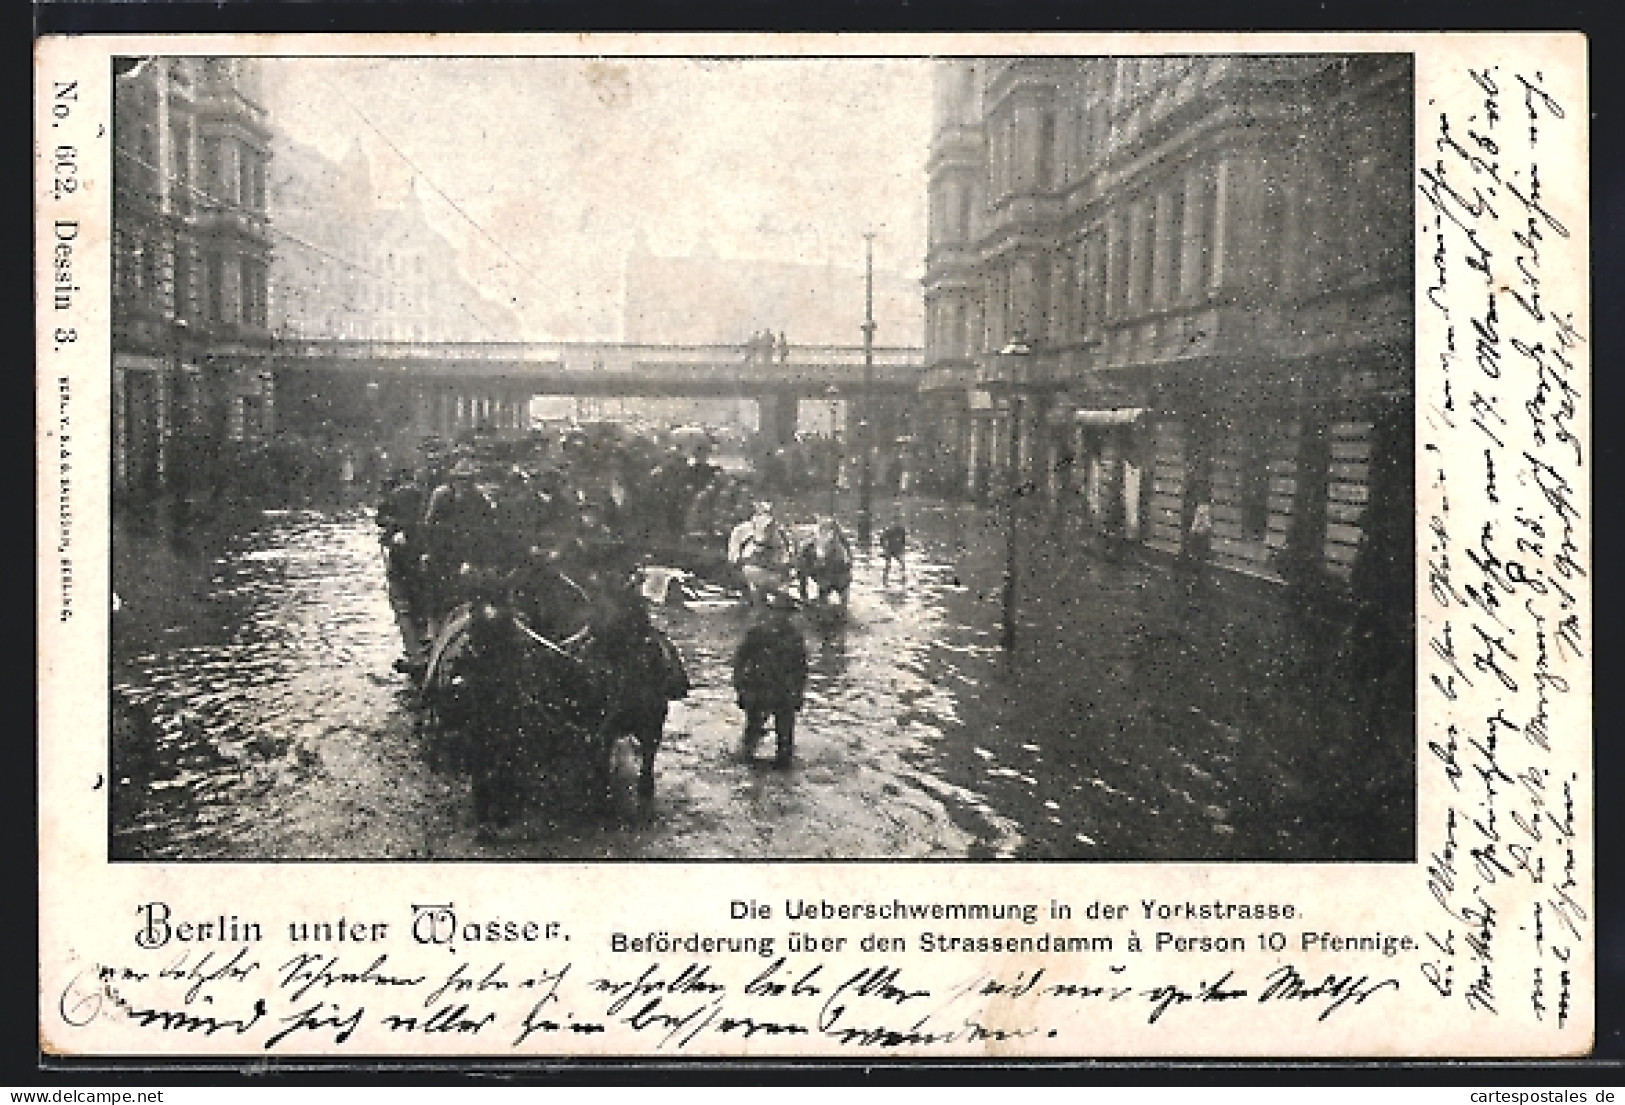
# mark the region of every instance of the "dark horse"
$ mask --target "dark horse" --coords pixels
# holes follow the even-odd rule
[[[654,762],[662,739],[669,701],[687,695],[687,678],[674,645],[650,622],[637,597],[613,586],[592,597],[562,574],[544,574],[516,584],[506,595],[475,600],[450,617],[433,651],[423,687],[424,700],[437,726],[440,750],[471,776],[477,820],[501,826],[511,821],[526,774],[561,775],[575,767],[588,766],[596,789],[607,796],[612,785],[615,751],[621,736],[634,737],[641,755],[638,795],[647,800],[654,791]],[[565,610],[554,599],[575,595],[575,609]],[[575,622],[578,627],[566,634],[557,627]]]

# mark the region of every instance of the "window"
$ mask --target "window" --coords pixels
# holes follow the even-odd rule
[[[153,126],[143,125],[139,131],[138,152],[139,163],[138,172],[132,175],[141,183],[141,189],[149,193],[156,193],[158,189],[158,164],[156,135]]]
[[[225,314],[224,303],[224,260],[221,254],[212,252],[207,255],[205,261],[205,320],[210,323],[218,323],[224,321]]]
[[[222,147],[221,140],[213,135],[202,138],[200,146],[200,166],[201,186],[209,199],[217,203],[223,200],[222,173]]]
[[[1025,266],[1025,281],[1027,293],[1024,315],[1023,335],[1030,340],[1047,340],[1050,333],[1050,322],[1053,312],[1051,297],[1051,265],[1041,257],[1036,263]]]
[[[191,259],[188,249],[183,245],[177,245],[174,257],[174,310],[177,318],[190,319],[193,314],[193,277]]]
[[[255,205],[255,195],[254,166],[255,156],[252,151],[239,146],[238,167],[238,203],[251,208]]]
[[[1107,217],[1102,276],[1101,319],[1103,323],[1114,322],[1123,315],[1127,267],[1124,262],[1123,236],[1124,212],[1121,207],[1111,210]]]
[[[1054,186],[1055,153],[1056,139],[1056,122],[1054,112],[1046,111],[1040,115],[1036,156],[1035,185],[1038,190],[1048,190]]]
[[[140,253],[140,285],[151,296],[155,296],[158,289],[159,275],[158,254],[155,244],[149,242],[145,244]]]
[[[1107,254],[1102,232],[1097,228],[1091,232],[1088,241],[1086,284],[1090,337],[1097,335],[1107,316],[1108,273],[1107,266]]]
[[[171,162],[174,187],[171,191],[171,201],[174,208],[180,214],[187,214],[191,207],[191,155],[189,130],[184,123],[174,123],[171,127]]]
[[[1003,174],[1001,169],[1003,146],[1003,136],[1002,129],[995,125],[989,128],[988,141],[988,194],[991,202],[996,202],[1002,193]]]
[[[1150,269],[1152,248],[1151,221],[1148,217],[1145,202],[1136,199],[1129,206],[1127,214],[1127,261],[1124,279],[1126,308],[1129,315],[1135,315],[1144,309]]]
[[[1153,305],[1161,309],[1170,306],[1178,297],[1183,239],[1184,195],[1182,187],[1176,186],[1158,196],[1153,219],[1157,247],[1153,276],[1154,284]]]
[[[1237,492],[1240,530],[1244,539],[1261,540],[1267,533],[1269,516],[1270,464],[1278,450],[1281,428],[1275,420],[1258,417],[1237,432]]]
[[[1283,252],[1291,241],[1286,232],[1290,203],[1287,191],[1293,186],[1289,174],[1290,161],[1284,158],[1270,157],[1261,159],[1258,165],[1258,174],[1261,186],[1260,206],[1261,216],[1258,226],[1258,269],[1255,278],[1261,288],[1277,285],[1288,268],[1288,261]]]
[[[267,325],[266,276],[264,265],[254,260],[244,259],[243,264],[243,320],[246,325],[263,328]]]
[[[1214,206],[1212,195],[1213,183],[1211,173],[1199,167],[1187,171],[1180,201],[1181,214],[1180,233],[1183,245],[1178,285],[1180,298],[1188,301],[1201,299],[1210,273],[1210,247],[1215,238],[1210,219]]]
[[[255,214],[263,214],[266,205],[265,184],[265,156],[257,151],[245,150],[243,156],[248,179],[245,194],[245,202]]]
[[[1015,188],[1017,183],[1016,168],[1016,161],[1019,151],[1019,138],[1015,119],[1011,116],[1000,123],[1001,137],[1001,148],[1000,165],[1001,179],[1000,196],[1008,196]]]

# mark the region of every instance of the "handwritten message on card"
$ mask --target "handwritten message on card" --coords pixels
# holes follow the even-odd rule
[[[1419,214],[1426,237],[1419,254],[1424,339],[1419,377],[1419,517],[1425,567],[1421,597],[1424,773],[1446,783],[1423,816],[1427,885],[1438,911],[1429,929],[1425,977],[1440,997],[1480,1015],[1532,1017],[1561,1029],[1571,1015],[1576,946],[1585,939],[1590,885],[1576,809],[1585,781],[1568,754],[1589,744],[1589,728],[1572,722],[1588,691],[1584,671],[1592,633],[1587,602],[1586,504],[1587,464],[1582,407],[1587,386],[1584,283],[1575,279],[1585,228],[1575,221],[1585,182],[1559,166],[1585,128],[1584,107],[1556,95],[1543,68],[1490,65],[1460,73],[1461,95],[1420,108]],[[1516,972],[1501,966],[1518,951],[1531,953]]]

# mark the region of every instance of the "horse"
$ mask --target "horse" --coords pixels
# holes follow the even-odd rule
[[[803,603],[809,602],[808,584],[812,583],[818,588],[818,601],[822,604],[832,595],[837,596],[842,606],[846,605],[852,578],[852,561],[850,549],[838,526],[827,520],[819,524],[813,537],[801,546],[796,557],[799,595]]]
[[[727,560],[742,581],[747,596],[753,604],[766,592],[783,586],[794,560],[792,544],[786,532],[774,518],[770,507],[763,503],[758,505],[751,518],[733,527],[728,539]]]
[[[647,802],[654,794],[654,766],[671,700],[686,696],[689,686],[678,651],[652,623],[634,596],[591,594],[561,573],[552,573],[551,586],[523,579],[504,596],[486,595],[453,611],[431,653],[421,695],[438,737],[431,751],[435,759],[470,773],[477,821],[503,826],[512,819],[522,775],[531,768],[547,773],[584,760],[599,793],[607,798],[612,788],[615,751],[621,737],[632,736],[640,750],[639,798]],[[543,589],[583,600],[570,610],[568,599],[539,610],[536,600]],[[573,621],[578,626],[565,636],[559,629]]]

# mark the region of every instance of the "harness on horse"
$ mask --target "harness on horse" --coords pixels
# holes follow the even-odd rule
[[[782,554],[785,542],[781,531],[775,522],[746,523],[752,527],[739,543],[734,558],[736,564],[763,567],[778,567],[782,560]]]

